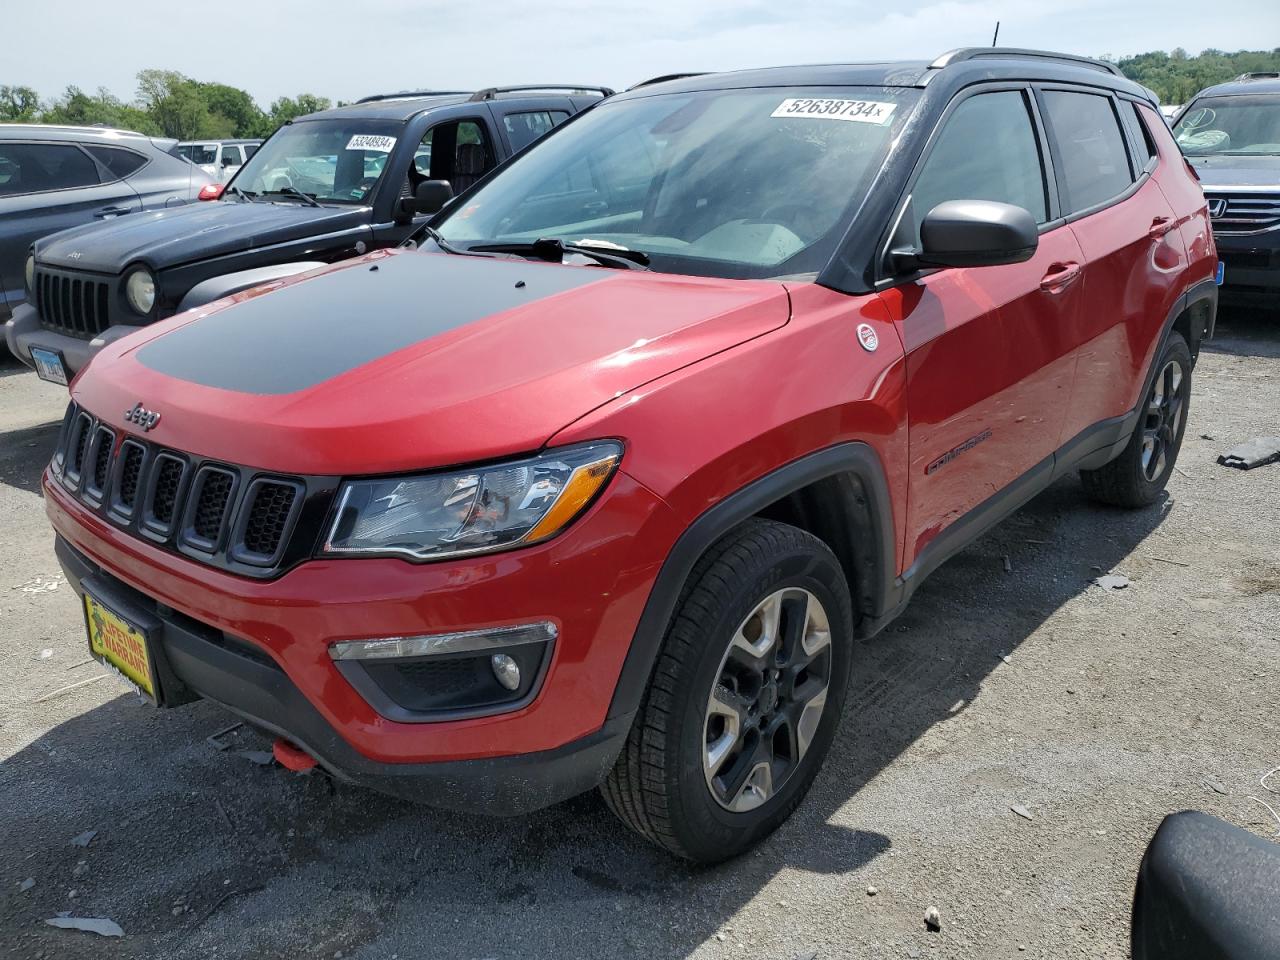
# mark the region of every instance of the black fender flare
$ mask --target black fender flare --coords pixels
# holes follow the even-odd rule
[[[221,298],[265,283],[293,276],[326,265],[324,262],[299,261],[256,268],[219,275],[197,283],[184,295],[175,312],[182,312],[202,306]]]
[[[775,469],[725,497],[696,518],[677,539],[657,575],[629,647],[608,712],[609,719],[636,712],[647,687],[670,622],[689,575],[706,550],[736,526],[784,498],[820,481],[839,479],[847,496],[839,506],[847,508],[851,523],[849,536],[858,549],[846,553],[857,566],[855,582],[850,585],[861,621],[880,625],[891,600],[896,568],[895,528],[886,473],[877,452],[867,443],[852,440],[809,454]],[[839,545],[831,544],[837,555],[843,555]]]

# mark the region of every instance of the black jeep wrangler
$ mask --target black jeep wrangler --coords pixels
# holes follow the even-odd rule
[[[28,299],[4,326],[9,349],[46,379],[65,384],[104,345],[144,325],[246,288],[401,242],[454,195],[461,194],[499,164],[572,115],[589,108],[613,93],[609,88],[571,85],[488,88],[477,92],[423,92],[382,95],[294,120],[278,129],[239,170],[216,201],[134,215],[63,231],[35,242],[26,274],[31,278]]]

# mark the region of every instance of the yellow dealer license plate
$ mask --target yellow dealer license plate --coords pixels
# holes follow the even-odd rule
[[[103,602],[86,591],[83,596],[89,641],[92,654],[122,674],[152,700],[157,700],[154,673],[146,638],[142,631],[114,612]]]

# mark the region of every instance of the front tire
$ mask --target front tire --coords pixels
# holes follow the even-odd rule
[[[790,525],[754,519],[723,538],[699,561],[684,589],[626,746],[601,789],[608,805],[627,826],[678,856],[700,863],[714,863],[736,856],[776,829],[797,808],[819,770],[839,722],[848,689],[852,657],[853,619],[849,590],[838,560],[821,540]]]
[[[1129,441],[1121,455],[1097,470],[1080,470],[1084,490],[1094,499],[1115,506],[1137,509],[1152,504],[1164,489],[1173,470],[1183,440],[1189,412],[1192,368],[1189,348],[1180,333],[1174,331],[1170,335],[1156,365],[1156,376],[1139,412],[1139,420]]]

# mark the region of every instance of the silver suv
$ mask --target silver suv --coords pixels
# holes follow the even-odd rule
[[[224,183],[228,182],[240,168],[254,153],[262,143],[262,139],[237,139],[216,141],[185,141],[178,144],[175,152],[193,163],[217,182]]]
[[[201,188],[212,181],[199,168],[171,153],[177,141],[153,138],[137,133],[105,128],[10,124],[0,124],[0,324],[28,297],[24,268],[34,241],[64,229],[139,211],[177,206],[196,200]]]

